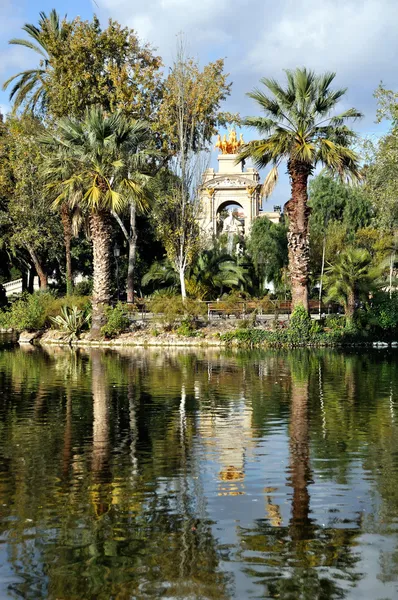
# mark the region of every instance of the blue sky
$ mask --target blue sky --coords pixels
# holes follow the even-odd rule
[[[17,71],[34,66],[36,58],[30,51],[6,44],[11,37],[20,36],[20,28],[26,22],[37,23],[39,11],[49,12],[53,6],[61,14],[72,18],[77,15],[88,19],[96,12],[104,24],[110,16],[135,29],[141,38],[156,47],[167,65],[172,61],[178,33],[184,32],[188,41],[190,53],[203,63],[218,57],[225,57],[227,70],[233,82],[232,95],[225,104],[224,109],[244,115],[256,114],[256,107],[244,94],[254,87],[262,76],[283,77],[283,69],[306,65],[319,71],[331,70],[337,72],[337,85],[347,87],[349,91],[341,104],[342,109],[354,106],[366,115],[355,127],[364,135],[377,136],[385,130],[385,125],[375,125],[375,103],[373,93],[381,79],[388,88],[397,88],[398,37],[396,33],[398,21],[398,0],[266,0],[120,0],[72,0],[68,2],[56,0],[0,0],[0,81],[4,80]],[[285,203],[289,196],[289,184],[283,176],[268,205]],[[0,108],[5,111],[8,105],[8,94],[0,91]]]

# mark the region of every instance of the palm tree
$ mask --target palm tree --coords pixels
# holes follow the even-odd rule
[[[8,79],[3,85],[4,91],[13,83],[9,98],[14,104],[14,110],[18,109],[21,105],[26,104],[26,109],[33,112],[38,108],[44,108],[46,101],[46,90],[45,83],[47,71],[51,64],[51,59],[48,49],[48,43],[49,39],[58,39],[60,44],[65,38],[67,34],[67,30],[55,9],[52,9],[48,17],[45,12],[40,12],[40,16],[38,26],[31,24],[25,24],[22,29],[27,33],[30,39],[14,38],[9,41],[9,44],[27,47],[40,55],[40,60],[39,64],[36,68],[19,72]]]
[[[327,301],[334,300],[342,303],[345,309],[346,316],[349,320],[353,318],[355,313],[356,305],[359,300],[368,300],[370,292],[381,286],[380,277],[383,269],[383,265],[377,266],[373,265],[371,256],[367,250],[358,248],[349,248],[339,254],[335,262],[326,269],[326,279],[325,283],[328,294]]]
[[[136,148],[136,131],[141,129],[142,124],[128,121],[118,112],[108,115],[99,107],[88,108],[82,121],[65,118],[60,120],[56,133],[43,138],[41,142],[49,149],[47,160],[42,169],[50,188],[57,190],[56,204],[66,201],[78,206],[89,214],[90,231],[93,247],[93,272],[92,325],[91,334],[93,338],[98,337],[105,320],[104,309],[111,297],[111,215],[121,211],[133,202],[145,204],[147,200],[147,193],[142,177],[134,178],[131,169],[131,158]]]
[[[309,177],[320,162],[328,171],[338,174],[341,178],[348,177],[359,178],[358,156],[349,147],[355,137],[354,133],[345,123],[350,120],[358,118],[362,116],[354,107],[334,116],[333,112],[339,100],[345,94],[346,89],[331,90],[331,85],[335,77],[335,73],[326,73],[319,76],[305,68],[286,71],[287,84],[284,88],[276,80],[264,78],[260,81],[272,95],[267,95],[263,90],[256,89],[247,95],[256,100],[266,117],[250,117],[245,120],[246,125],[257,129],[263,138],[249,143],[244,146],[240,155],[240,162],[250,157],[259,169],[272,164],[272,168],[265,180],[263,190],[266,196],[270,194],[278,180],[278,169],[282,162],[286,160],[291,186],[291,198],[285,205],[284,209],[289,221],[288,239],[289,257],[289,270],[291,279],[293,307],[302,304],[308,310],[309,240],[308,222],[309,218],[308,196],[307,187]]]
[[[217,290],[221,295],[225,288],[232,289],[241,287],[246,287],[251,283],[249,275],[247,271],[243,266],[238,264],[234,258],[220,249],[216,247],[201,252],[189,272],[189,278],[187,282],[187,291],[192,295],[200,295],[201,299],[208,299]]]

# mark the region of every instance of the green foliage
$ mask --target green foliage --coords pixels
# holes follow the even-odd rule
[[[181,323],[176,331],[177,334],[186,337],[193,337],[197,336],[199,332],[197,330],[197,324],[195,320],[191,316],[186,318],[182,319]]]
[[[93,286],[93,282],[92,279],[87,279],[79,282],[74,286],[74,294],[80,296],[87,296],[91,295]]]
[[[160,297],[154,297],[148,304],[148,309],[162,322],[164,327],[169,330],[173,329],[182,321],[189,320],[191,324],[200,317],[203,317],[207,315],[207,307],[206,303],[190,299],[182,300],[181,296],[162,296]]]
[[[220,104],[229,96],[232,84],[228,82],[228,75],[224,71],[224,60],[220,59],[205,65],[202,70],[194,59],[183,56],[181,51],[169,75],[164,83],[163,96],[158,115],[159,130],[163,138],[165,147],[170,146],[171,153],[178,152],[180,148],[180,138],[179,119],[182,112],[184,116],[181,125],[189,134],[189,139],[186,140],[188,149],[196,152],[202,150],[211,142],[212,138],[217,132],[217,127],[231,120],[231,116],[220,112]],[[180,104],[183,97],[183,105]]]
[[[319,175],[311,181],[309,187],[311,212],[310,223],[311,229],[324,233],[330,221],[336,221],[343,222],[346,226],[348,230],[352,234],[359,229],[368,226],[371,220],[373,211],[370,197],[366,190],[363,186],[350,186],[340,181],[324,175]]]
[[[238,262],[236,257],[231,256],[216,245],[210,249],[204,250],[198,255],[188,273],[187,291],[190,296],[202,299],[213,299],[219,295],[224,290],[240,288],[247,288],[250,284],[250,277],[247,268]]]
[[[383,330],[397,330],[398,326],[398,292],[393,292],[390,299],[390,295],[384,292],[378,292],[372,300],[369,312],[369,316],[372,323]]]
[[[292,342],[296,341],[298,343],[313,340],[320,333],[321,329],[318,323],[312,319],[304,307],[300,305],[294,309],[290,319],[288,331]]]
[[[142,44],[134,31],[110,19],[107,29],[102,29],[98,20],[95,16],[92,21],[82,21],[79,17],[68,23],[63,23],[65,34],[61,44],[56,36],[46,36],[46,46],[50,59],[46,72],[45,82],[48,110],[55,117],[71,116],[82,117],[86,108],[95,105],[103,107],[106,111],[111,112],[122,109],[125,115],[137,119],[154,119],[156,108],[162,94],[161,69],[162,63],[160,57],[155,55],[149,44]]]
[[[58,298],[49,292],[37,292],[33,294],[25,293],[18,299],[12,303],[10,307],[0,312],[0,326],[6,328],[11,328],[17,331],[27,330],[28,331],[38,331],[51,325],[51,319],[57,317],[64,307],[75,308],[87,315],[90,306],[89,299],[85,297],[71,296],[63,298]]]
[[[287,229],[286,225],[282,223],[274,224],[266,218],[257,218],[253,224],[250,233],[250,237],[248,241],[248,250],[253,261],[257,274],[263,283],[272,281],[277,289],[282,287],[283,283],[283,270],[287,267],[288,261],[287,234]],[[260,285],[260,290],[263,291],[263,285]]]
[[[51,58],[51,46],[59,48],[63,47],[65,43],[68,29],[65,22],[61,22],[58,14],[54,8],[48,16],[41,11],[38,26],[31,24],[25,24],[22,29],[29,35],[28,39],[11,39],[10,44],[26,47],[40,55],[39,67],[17,73],[9,78],[3,85],[3,89],[7,89],[12,84],[9,98],[14,104],[14,110],[18,109],[23,104],[27,110],[36,111],[44,110],[48,101],[47,90],[47,84],[52,69]]]
[[[54,317],[50,317],[51,322],[59,329],[67,333],[69,338],[69,340],[76,339],[90,319],[90,314],[86,314],[76,306],[69,307],[64,305],[61,310],[61,314]]]
[[[346,90],[332,90],[331,85],[335,77],[334,73],[319,75],[304,68],[298,68],[293,71],[287,69],[285,87],[273,79],[263,78],[261,82],[267,90],[257,89],[248,94],[259,106],[266,116],[246,118],[245,125],[257,129],[264,138],[247,143],[240,156],[242,160],[250,158],[259,169],[272,164],[276,170],[283,159],[306,163],[310,173],[318,163],[324,164],[326,169],[332,173],[336,172],[340,175],[358,176],[359,172],[358,156],[350,147],[356,135],[346,124],[362,115],[353,107],[334,116],[334,109]],[[267,196],[278,179],[274,169],[265,182]]]
[[[381,285],[380,277],[382,273],[382,266],[372,264],[372,258],[367,250],[355,248],[348,248],[337,256],[332,264],[330,264],[326,270],[325,286],[328,292],[328,296],[327,300],[334,300],[344,304],[347,317],[353,317],[355,310],[355,303],[359,300],[367,301],[370,292]]]
[[[101,329],[101,334],[107,338],[115,337],[128,329],[130,322],[127,315],[122,303],[119,301],[115,307],[110,306],[105,308],[105,314],[107,322]]]
[[[32,295],[26,294],[14,302],[8,310],[2,312],[0,316],[0,322],[2,327],[15,329],[17,331],[27,330],[28,331],[34,331],[42,329],[46,323],[47,313],[47,307],[53,297],[49,294],[36,293]]]

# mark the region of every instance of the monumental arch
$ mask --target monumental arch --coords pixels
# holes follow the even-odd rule
[[[228,141],[225,134],[222,140],[219,135],[216,147],[220,152],[218,156],[218,170],[209,167],[204,173],[200,190],[201,208],[200,224],[203,231],[210,236],[216,236],[222,233],[234,233],[245,237],[249,234],[253,221],[258,218],[267,218],[274,222],[280,222],[280,211],[270,212],[263,212],[260,177],[258,171],[253,168],[246,168],[240,163],[236,164],[239,149],[244,143],[241,135],[238,141],[235,131],[231,131]]]

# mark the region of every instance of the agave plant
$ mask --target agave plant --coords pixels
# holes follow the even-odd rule
[[[90,320],[90,314],[86,314],[76,306],[70,307],[64,306],[61,310],[61,315],[54,317],[50,317],[51,321],[62,331],[68,334],[68,340],[71,341],[77,338],[84,326]]]

